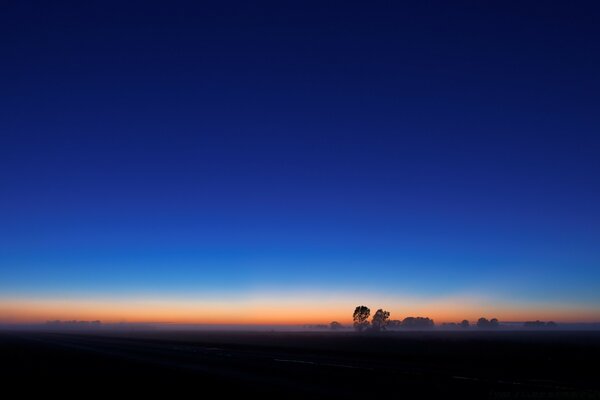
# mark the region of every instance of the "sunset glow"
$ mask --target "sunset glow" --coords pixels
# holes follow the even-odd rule
[[[334,296],[311,293],[288,296],[270,296],[258,295],[223,301],[207,299],[182,298],[178,299],[137,298],[103,299],[70,298],[3,300],[0,309],[4,322],[38,323],[50,320],[100,320],[106,323],[212,324],[286,325],[325,324],[335,320],[351,325],[351,313],[357,303],[353,295],[340,295]],[[376,308],[382,307],[390,311],[392,319],[402,319],[408,316],[428,316],[438,322],[458,322],[464,319],[475,321],[482,316],[499,318],[503,321],[520,321],[540,319],[562,322],[593,322],[600,319],[600,312],[596,309],[580,305],[542,304],[530,304],[526,307],[482,298],[442,298],[434,300],[369,296],[364,296],[361,303]]]

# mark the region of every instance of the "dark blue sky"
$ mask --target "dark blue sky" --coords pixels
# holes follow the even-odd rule
[[[214,2],[49,2],[7,1],[0,6],[1,75],[0,118],[0,291],[11,297],[96,293],[109,297],[140,291],[168,297],[169,293],[207,291],[222,297],[252,289],[366,291],[427,297],[475,294],[523,304],[552,301],[584,307],[600,306],[600,6],[595,2]]]

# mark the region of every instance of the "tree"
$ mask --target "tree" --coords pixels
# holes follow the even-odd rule
[[[463,328],[469,328],[470,324],[468,320],[464,319],[466,320],[464,320],[460,323],[460,327]]]
[[[477,327],[482,329],[489,328],[490,321],[483,317],[482,317],[478,319],[477,323]]]
[[[338,330],[343,328],[343,325],[337,321],[332,321],[330,324],[330,329],[334,330]]]
[[[354,328],[359,332],[361,332],[369,326],[369,322],[368,319],[370,315],[370,309],[363,305],[356,307],[353,314]]]
[[[482,317],[478,319],[477,326],[478,328],[487,329],[494,329],[499,327],[499,322],[497,318],[492,318],[491,320],[487,320],[487,319]]]
[[[390,315],[390,312],[386,311],[382,309],[378,309],[374,315],[373,316],[371,324],[374,331],[378,331],[385,330],[388,324]]]

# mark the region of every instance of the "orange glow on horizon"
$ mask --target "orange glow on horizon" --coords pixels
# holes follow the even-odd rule
[[[381,307],[391,312],[391,319],[402,319],[408,316],[428,316],[438,324],[444,322],[458,322],[465,318],[473,322],[480,317],[497,318],[501,321],[552,320],[559,322],[600,322],[600,313],[597,309],[560,305],[519,305],[503,303],[493,303],[479,299],[467,298],[440,299],[433,301],[421,301],[413,299],[373,299],[362,301],[353,301],[346,297],[292,296],[288,297],[269,297],[240,299],[231,301],[201,300],[128,299],[0,299],[0,322],[19,323],[37,323],[49,320],[100,320],[106,323],[128,322],[133,323],[213,324],[284,325],[294,325],[326,323],[336,320],[344,324],[350,323],[353,309],[356,305],[364,304],[370,307],[372,312]]]

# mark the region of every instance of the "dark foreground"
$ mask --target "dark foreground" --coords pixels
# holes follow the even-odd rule
[[[283,398],[441,398],[544,399],[600,399],[600,332],[408,332],[390,333],[376,337],[342,333],[143,332],[129,333],[0,332],[0,374],[4,393],[16,388],[20,394],[36,393],[64,397],[77,397],[97,395],[164,395],[169,397],[213,398],[234,395],[248,398],[253,395]]]

